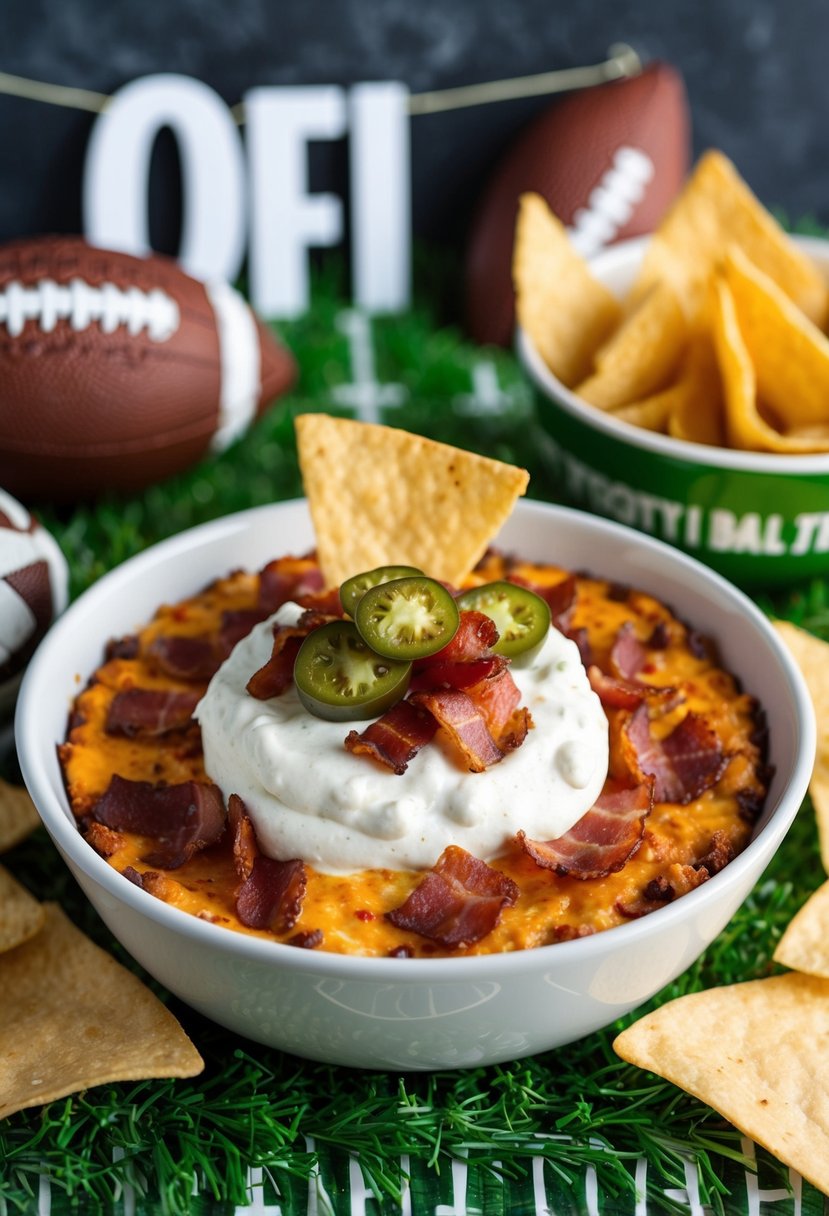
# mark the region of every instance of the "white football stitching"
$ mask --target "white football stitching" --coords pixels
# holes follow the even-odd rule
[[[216,431],[211,442],[211,452],[221,451],[243,432],[254,417],[261,389],[261,356],[258,333],[253,315],[241,294],[224,281],[215,281],[204,285],[215,316],[219,341],[221,377],[220,388],[219,417]]]
[[[81,332],[97,321],[103,333],[111,334],[123,325],[133,337],[146,329],[150,339],[156,342],[167,341],[177,330],[181,321],[178,306],[169,295],[159,289],[143,291],[134,286],[123,290],[110,283],[95,287],[76,277],[65,287],[50,279],[44,279],[30,287],[13,280],[0,292],[0,322],[12,337],[20,336],[28,320],[37,321],[42,332],[51,333],[60,320],[68,320],[73,331]]]
[[[641,202],[647,185],[652,179],[655,171],[652,160],[641,149],[625,146],[616,150],[611,168],[607,170],[589,196],[587,207],[576,210],[569,232],[574,247],[584,256],[588,257],[610,242],[629,221],[637,204]]]

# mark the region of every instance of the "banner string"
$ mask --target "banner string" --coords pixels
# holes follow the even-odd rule
[[[544,95],[588,87],[609,81],[638,75],[642,69],[640,58],[633,48],[623,43],[610,46],[605,60],[597,64],[557,70],[526,76],[413,94],[409,96],[409,112],[414,116],[434,114],[467,107]],[[0,94],[97,114],[104,112],[112,100],[110,95],[86,89],[53,84],[0,71]],[[230,108],[234,118],[239,126],[245,122],[243,101]]]

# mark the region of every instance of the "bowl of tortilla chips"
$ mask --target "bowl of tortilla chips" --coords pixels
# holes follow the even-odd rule
[[[538,196],[523,196],[518,223],[514,266],[520,327],[516,341],[520,358],[536,388],[551,468],[565,499],[674,544],[742,585],[780,584],[822,572],[829,568],[829,340],[823,332],[829,318],[829,241],[816,237],[790,237],[760,205],[726,158],[713,151],[705,156],[655,235],[611,246],[586,264],[572,248],[565,231]]]
[[[472,1067],[541,1052],[588,1034],[646,1000],[694,961],[726,923],[763,871],[793,819],[807,786],[814,751],[814,719],[803,681],[768,621],[736,588],[685,555],[631,529],[569,509],[528,501],[513,504],[526,482],[508,467],[414,437],[400,463],[376,459],[367,437],[386,429],[330,419],[308,444],[323,486],[304,469],[311,510],[305,500],[269,505],[200,526],[149,549],[101,578],[56,624],[28,670],[18,709],[17,740],[22,770],[41,817],[81,887],[120,942],[160,982],[201,1012],[238,1034],[297,1054],[343,1065],[392,1069]],[[657,596],[716,643],[721,660],[767,712],[771,781],[745,849],[685,895],[613,928],[531,948],[476,954],[449,951],[445,957],[365,956],[286,944],[229,929],[166,901],[115,868],[83,836],[70,805],[57,750],[67,736],[67,711],[98,663],[108,638],[124,638],[150,618],[160,604],[173,605],[231,569],[258,570],[276,554],[331,550],[338,562],[350,540],[362,549],[349,560],[362,564],[369,539],[374,560],[386,561],[401,545],[396,512],[381,508],[408,483],[423,528],[430,511],[438,513],[428,530],[440,551],[456,513],[463,544],[471,528],[483,528],[479,541],[535,561],[583,569],[586,562],[618,591],[623,583]],[[471,461],[483,462],[473,493],[481,511],[452,511]],[[483,506],[500,479],[505,488],[492,508]],[[381,504],[370,530],[368,501]],[[404,557],[426,560],[419,551],[405,550]],[[421,448],[428,468],[415,464]],[[323,523],[326,501],[332,518]]]

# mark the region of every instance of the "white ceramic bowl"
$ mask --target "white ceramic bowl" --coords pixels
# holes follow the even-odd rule
[[[502,547],[531,558],[595,572],[655,592],[696,627],[717,637],[725,663],[767,709],[775,774],[767,805],[751,845],[721,872],[692,893],[646,917],[593,936],[528,951],[455,959],[363,959],[298,949],[237,934],[191,916],[142,891],[112,869],[79,835],[69,810],[56,757],[56,744],[64,738],[69,702],[98,663],[105,640],[135,630],[161,603],[184,597],[233,567],[258,568],[273,556],[310,549],[314,540],[305,502],[296,501],[245,512],[197,528],[149,549],[100,580],[55,624],[30,665],[20,697],[16,725],[22,772],[45,824],[77,880],[113,933],[145,969],[190,1005],[239,1034],[314,1059],[368,1068],[427,1069],[477,1065],[520,1057],[562,1045],[602,1027],[646,999],[690,965],[726,923],[767,865],[801,803],[811,771],[815,744],[814,718],[803,681],[765,618],[735,588],[677,551],[622,527],[566,509],[521,501],[497,541]]]
[[[520,360],[535,387],[540,421],[546,432],[545,455],[558,492],[572,504],[609,517],[678,546],[742,586],[782,584],[826,573],[829,568],[829,544],[826,533],[829,486],[829,453],[790,455],[735,450],[692,443],[637,427],[580,399],[549,371],[526,333],[519,330],[516,344]],[[609,247],[590,260],[591,272],[615,294],[622,298],[633,283],[650,238],[638,238]],[[795,241],[825,277],[829,278],[829,240],[795,236]]]

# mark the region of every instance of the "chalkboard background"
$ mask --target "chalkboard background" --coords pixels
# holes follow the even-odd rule
[[[4,0],[1,69],[20,75],[109,93],[133,78],[161,71],[179,72],[204,80],[232,104],[257,85],[400,79],[416,92],[602,61],[611,43],[628,41],[644,59],[667,58],[684,72],[692,111],[695,152],[716,145],[729,155],[762,199],[792,215],[829,221],[829,6],[822,0],[679,0],[569,0],[233,0],[117,0]],[[43,231],[79,230],[81,169],[93,115],[0,95],[0,239]],[[468,221],[472,205],[500,153],[528,119],[555,99],[505,102],[412,120],[415,233],[457,243]],[[175,149],[163,136],[157,143],[152,186],[152,236],[157,249],[174,248],[178,218]],[[318,145],[312,160],[314,189],[336,187],[346,161],[341,147]]]

